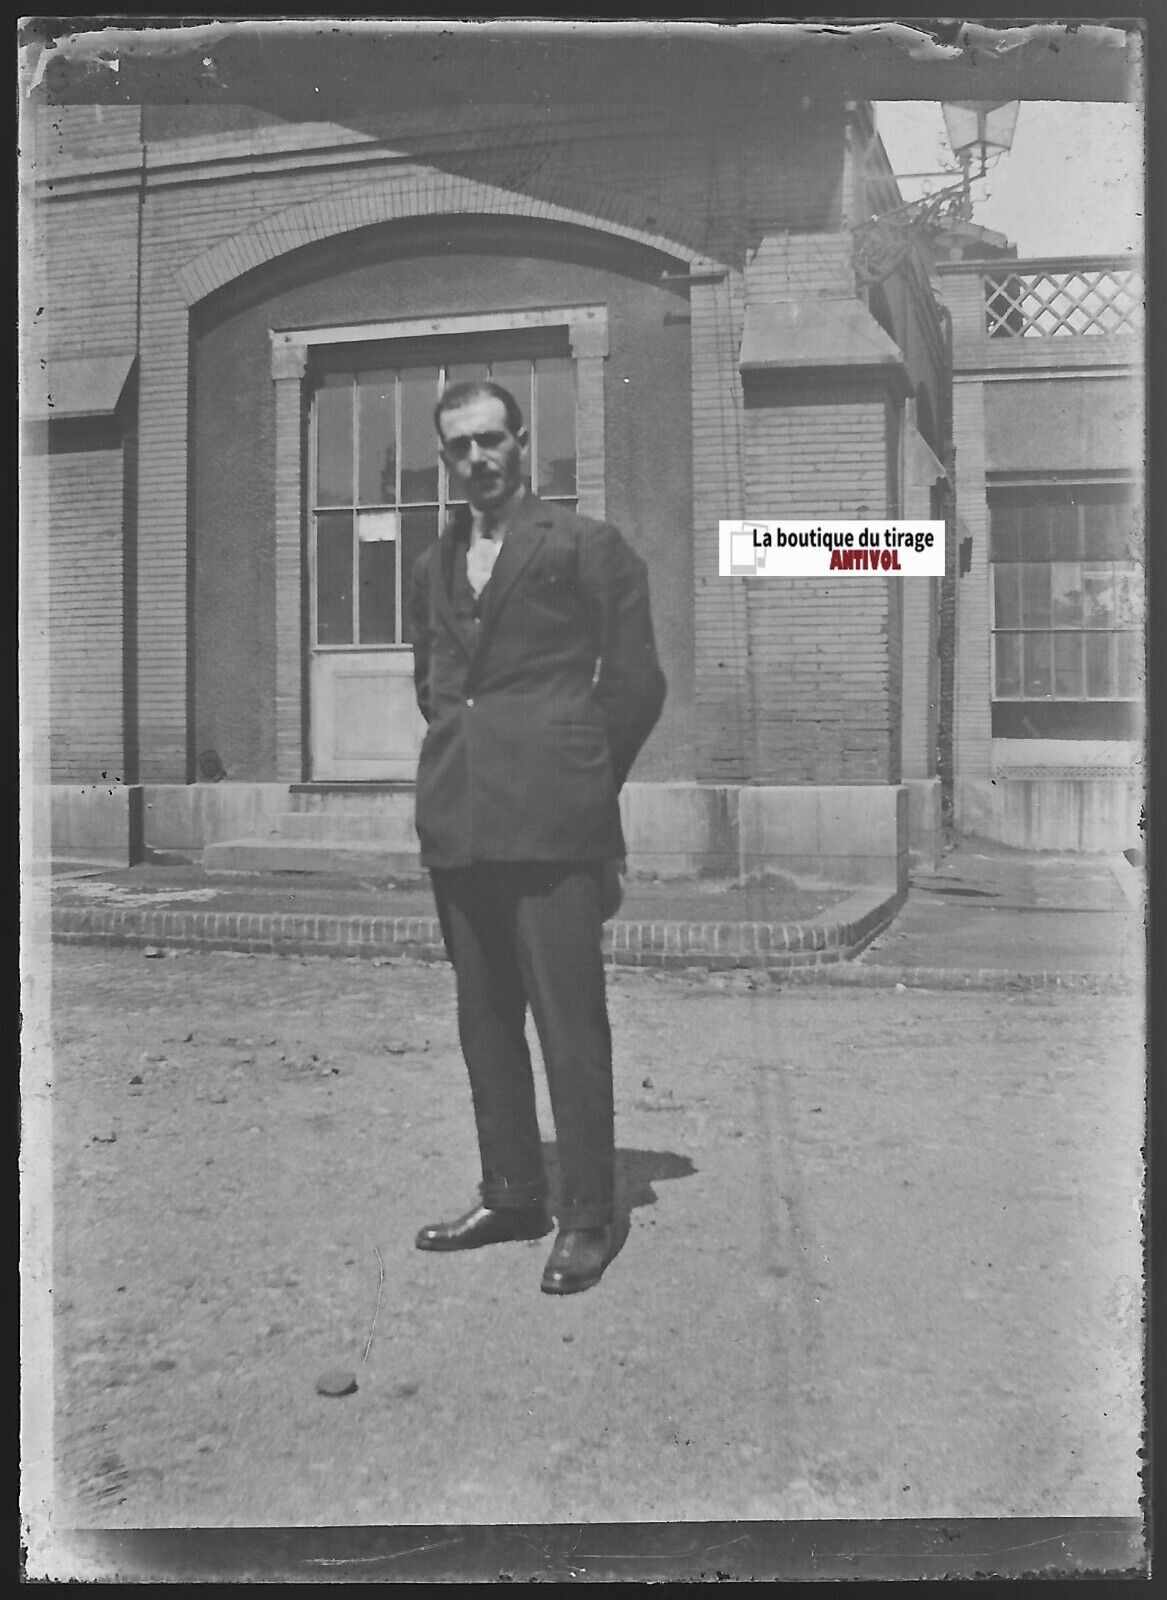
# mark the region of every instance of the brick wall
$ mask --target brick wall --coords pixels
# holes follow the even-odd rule
[[[753,710],[745,582],[718,577],[718,529],[720,520],[743,516],[742,391],[736,356],[740,345],[744,308],[744,287],[738,274],[705,282],[691,288],[693,501],[696,749],[696,776],[701,780],[731,782],[748,779],[752,765]]]
[[[774,783],[883,783],[898,780],[898,684],[897,580],[866,576],[821,580],[756,580],[747,584],[750,664],[754,714],[753,776]],[[809,385],[786,378],[752,385],[745,413],[745,516],[761,518],[839,516],[884,515],[888,492],[885,408],[882,394],[860,395],[820,379]]]
[[[362,231],[358,239],[320,241],[295,279],[276,261],[203,301],[194,319],[191,373],[193,459],[191,521],[194,551],[193,710],[197,748],[215,747],[233,779],[271,781],[278,775],[274,716],[278,628],[273,570],[277,489],[290,475],[293,502],[299,505],[300,465],[294,454],[277,480],[278,443],[268,330],[422,317],[440,306],[450,315],[487,313],[501,305],[604,304],[613,356],[604,365],[603,452],[607,462],[606,512],[648,562],[655,629],[670,692],[660,724],[636,764],[639,780],[693,776],[689,401],[689,329],[671,318],[686,306],[675,287],[653,281],[642,251],[612,243],[602,264],[593,246],[584,260],[572,259],[569,240],[548,260],[546,235],[537,225],[504,218],[485,226],[459,219]]]
[[[145,241],[141,564],[144,628],[141,649],[143,776],[176,776],[190,757],[179,745],[185,734],[186,639],[177,624],[181,535],[186,509],[185,461],[186,391],[176,383],[184,308],[173,293],[179,283],[187,300],[299,244],[397,216],[467,212],[516,213],[621,232],[679,251],[715,233],[728,251],[743,247],[743,219],[767,216],[777,206],[791,207],[801,184],[801,218],[820,218],[830,207],[837,174],[819,157],[824,135],[801,148],[792,141],[776,159],[772,128],[739,126],[733,136],[647,137],[642,121],[621,141],[594,129],[583,137],[533,140],[530,125],[463,138],[464,148],[442,152],[440,169],[407,159],[428,149],[425,138],[399,139],[397,162],[381,172],[362,149],[359,187],[338,185],[335,170],[285,171],[265,183],[259,162],[213,184],[168,186],[162,166],[149,195]],[[735,311],[729,302],[705,325],[694,307],[694,489],[701,477],[703,493],[694,503],[694,564],[716,561],[716,523],[741,494],[735,439],[740,400],[735,400],[741,302]],[[714,739],[719,751],[698,757],[700,775],[742,775],[744,742],[719,690],[711,691],[699,664],[696,670],[698,741]],[[742,646],[740,627],[706,619],[709,607],[724,613],[723,598],[709,593],[709,571],[697,583],[697,655],[721,660]],[[743,200],[747,157],[757,186],[756,201]],[[740,676],[728,698],[738,707]]]
[[[88,785],[127,777],[124,715],[124,555],[125,471],[124,416],[99,420],[58,420],[32,429],[22,516],[24,603],[30,606],[30,646],[22,654],[29,732],[51,780]],[[26,275],[24,317],[26,380],[33,396],[46,363],[104,354],[133,354],[136,338],[139,112],[135,106],[34,106],[21,126],[25,177],[48,203],[23,206]],[[35,286],[26,270],[30,256],[36,257]]]
[[[138,179],[141,148],[137,138],[140,115],[137,107],[65,106],[51,110],[41,106],[27,126],[33,152],[24,170],[36,183],[44,205],[25,209],[23,221],[32,247],[43,253],[44,334],[49,354],[67,358],[134,349],[137,290]]]
[[[36,159],[56,166],[78,164],[92,169],[94,161],[107,162],[114,158],[136,157],[140,144],[141,108],[130,106],[72,103],[53,106],[34,102],[30,119],[26,119],[26,131],[36,140]]]
[[[125,780],[122,705],[123,659],[123,457],[120,445],[108,440],[71,440],[65,449],[55,448],[45,459],[48,483],[48,538],[50,571],[47,614],[51,647],[50,693],[51,779],[88,785]],[[54,431],[71,428],[69,424],[54,424]]]
[[[555,230],[630,238],[710,276],[690,289],[692,384],[692,538],[695,775],[728,780],[798,772],[800,781],[887,782],[894,772],[895,665],[886,581],[852,580],[842,609],[819,612],[814,643],[796,631],[787,655],[772,656],[791,606],[777,594],[748,601],[745,586],[716,578],[716,522],[749,509],[768,515],[776,492],[801,494],[809,512],[885,504],[887,441],[879,402],[833,405],[828,436],[818,407],[782,406],[749,420],[736,365],[746,298],[855,293],[846,234],[838,233],[843,179],[842,104],[728,106],[708,118],[687,103],[660,115],[600,115],[592,108],[425,112],[386,131],[258,117],[249,128],[200,108],[198,126],[149,112],[144,125],[168,136],[148,145],[142,224],[138,705],[144,781],[181,781],[191,776],[188,502],[190,319],[192,309],[223,285],[318,241],[416,215],[520,215]],[[52,153],[60,171],[44,194],[54,290],[53,325],[69,352],[114,348],[133,333],[139,189],[136,111],[115,118],[79,107]],[[778,716],[774,673],[794,685],[795,714]],[[804,674],[814,660],[821,690],[811,690]],[[814,702],[824,723],[811,734]]]
[[[955,361],[953,431],[956,454],[956,546],[970,540],[971,569],[956,577],[955,779],[986,780],[993,776],[993,743],[991,733],[991,581],[987,489],[997,473],[1070,480],[1079,474],[1129,472],[1137,477],[1143,465],[1142,381],[1137,371],[1142,349],[1130,335],[994,338],[987,336],[982,264],[947,264],[939,273],[941,289],[953,319]],[[1092,263],[1065,262],[1067,270],[1077,265],[1090,272]],[[1025,261],[1016,263],[1019,273],[1028,270]]]

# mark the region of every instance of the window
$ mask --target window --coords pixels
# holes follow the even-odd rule
[[[1132,730],[1132,703],[1141,701],[1143,677],[1143,582],[1141,517],[1128,484],[1092,484],[990,489],[993,600],[993,733],[1001,737],[1124,737]]]
[[[438,534],[455,501],[441,460],[432,412],[439,395],[447,385],[475,377],[498,382],[514,394],[524,412],[530,437],[528,467],[534,491],[573,509],[576,503],[576,418],[575,363],[565,349],[566,331],[468,336],[440,341],[405,340],[378,344],[319,347],[313,372],[312,465],[309,488],[313,571],[313,642],[317,647],[398,645],[410,643],[409,586],[413,564]]]

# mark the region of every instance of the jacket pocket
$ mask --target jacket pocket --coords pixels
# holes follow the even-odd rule
[[[597,722],[563,720],[550,723],[547,730],[550,747],[577,773],[591,777],[610,777],[611,757],[607,735],[603,725]]]

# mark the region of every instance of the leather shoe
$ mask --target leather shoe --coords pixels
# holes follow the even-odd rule
[[[541,1285],[542,1292],[553,1294],[568,1294],[584,1291],[598,1282],[614,1254],[614,1228],[610,1224],[597,1228],[563,1230],[559,1233],[545,1269]]]
[[[543,1237],[551,1228],[543,1202],[518,1208],[493,1209],[480,1203],[454,1222],[429,1225],[419,1232],[415,1241],[417,1249],[429,1251],[451,1251],[472,1249],[496,1243],[518,1240],[531,1240]]]

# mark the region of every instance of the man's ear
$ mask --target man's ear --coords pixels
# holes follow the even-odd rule
[[[519,429],[515,436],[516,441],[520,444],[521,452],[526,453],[529,448],[529,434],[527,429],[524,427]]]

